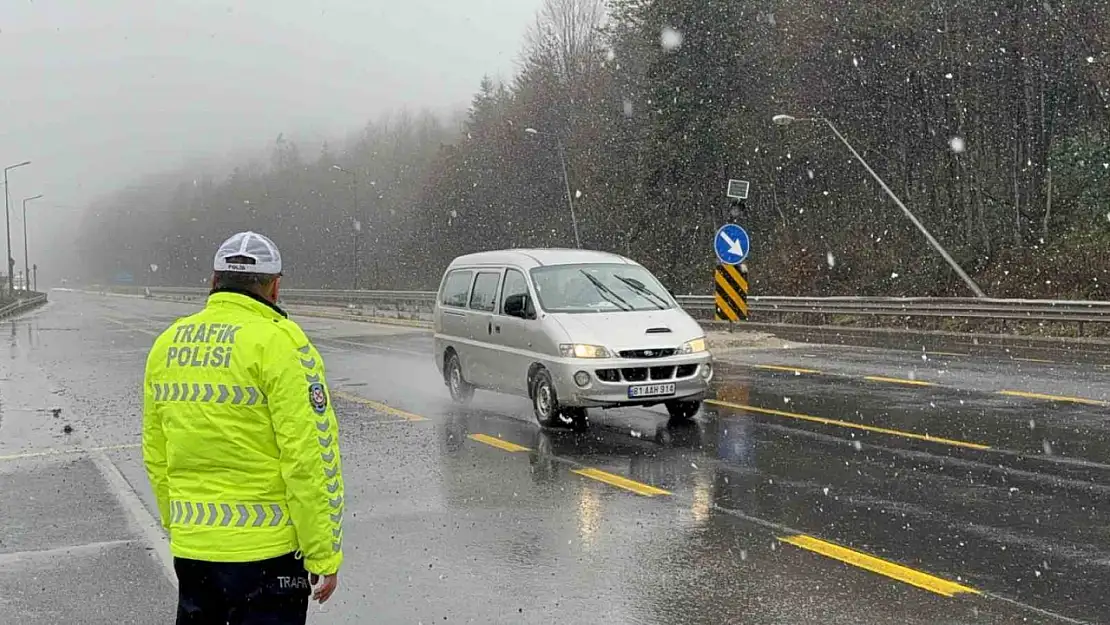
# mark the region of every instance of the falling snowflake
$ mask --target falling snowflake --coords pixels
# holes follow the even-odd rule
[[[947,73],[945,76],[945,78],[950,80],[954,78],[954,75],[951,73]]]
[[[1093,56],[1090,56],[1086,57],[1086,59],[1089,64],[1092,63],[1094,63],[1095,60]]]
[[[661,42],[664,49],[668,51],[672,51],[680,47],[683,41],[683,35],[675,29],[668,26],[663,29],[661,38]]]
[[[836,259],[831,251],[827,253],[826,259],[829,268],[835,267]]]
[[[949,145],[953,152],[957,153],[961,153],[965,151],[965,142],[963,138],[956,136],[958,137],[952,137],[949,142]]]
[[[158,265],[153,263],[151,264],[150,265],[150,270],[153,272],[157,272],[158,268]]]
[[[610,62],[614,60],[616,55],[615,51],[611,48],[606,51],[606,60]]]
[[[899,278],[899,274],[896,272],[892,272],[891,277],[891,279],[895,279]]]
[[[575,198],[577,199],[582,197],[582,193],[580,190],[576,190],[575,194]]]
[[[630,117],[633,115],[633,104],[631,100],[626,98],[623,102],[623,107],[625,116]]]
[[[808,176],[811,180],[815,178],[815,174],[814,170],[810,169],[806,171]]]

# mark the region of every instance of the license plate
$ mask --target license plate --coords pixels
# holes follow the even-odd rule
[[[629,387],[628,392],[628,397],[631,398],[672,395],[676,392],[676,383],[667,383],[665,384],[657,384],[634,386]]]

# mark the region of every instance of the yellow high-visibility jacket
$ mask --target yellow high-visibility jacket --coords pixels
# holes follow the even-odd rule
[[[203,311],[178,320],[157,338],[147,359],[144,383],[143,445],[144,464],[158,502],[163,527],[168,531],[173,556],[212,562],[251,562],[300,551],[308,572],[324,575],[337,572],[342,562],[344,487],[338,443],[338,426],[326,382],[322,357],[297,325],[280,308],[251,295],[219,290],[210,295]]]

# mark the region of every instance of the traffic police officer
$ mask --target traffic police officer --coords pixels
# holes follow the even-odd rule
[[[262,624],[305,624],[310,593],[321,604],[333,594],[342,560],[344,492],[336,417],[329,401],[322,358],[297,324],[276,305],[282,268],[279,250],[269,238],[253,232],[242,232],[226,240],[216,252],[211,294],[203,311],[178,320],[157,338],[147,360],[144,384],[143,449],[145,467],[158,503],[162,524],[168,532],[179,585],[178,625],[207,623]]]

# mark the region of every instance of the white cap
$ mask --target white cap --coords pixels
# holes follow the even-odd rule
[[[275,275],[280,274],[282,270],[281,257],[276,245],[268,238],[263,235],[250,231],[235,234],[220,245],[214,259],[214,271],[251,273]],[[239,256],[253,259],[254,263],[230,263],[225,259]]]

